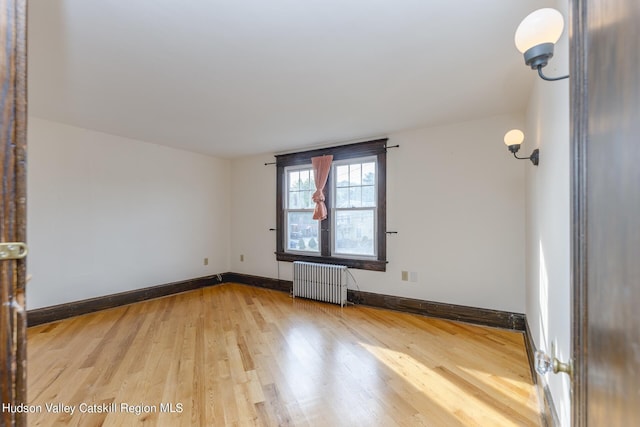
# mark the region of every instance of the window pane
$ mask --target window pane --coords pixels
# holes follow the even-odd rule
[[[336,211],[335,226],[335,239],[336,253],[355,255],[371,256],[375,255],[374,248],[375,239],[374,218],[374,210],[358,210],[356,211]]]
[[[374,192],[375,187],[373,186],[363,186],[362,189],[362,206],[365,207],[376,207],[375,190]]]
[[[300,178],[302,182],[301,185],[301,189],[308,190],[310,187],[310,172],[309,170],[305,170],[300,172]]]
[[[311,195],[313,194],[309,191],[293,191],[289,193],[289,202],[288,209],[307,209],[315,207],[311,199]]]
[[[299,181],[299,172],[297,171],[291,171],[293,172],[289,172],[289,189],[292,190],[298,189]]]
[[[362,164],[362,181],[363,185],[374,185],[375,183],[375,163],[371,162],[372,163],[366,163]]]
[[[299,192],[290,192],[289,195],[289,200],[288,207],[291,209],[297,209],[301,208],[299,201]]]
[[[309,208],[311,209],[315,208],[315,204],[312,199],[312,196],[314,191],[309,190],[304,193],[304,202],[305,208]]]
[[[313,174],[312,169],[308,168],[309,169],[298,169],[287,172],[288,182],[288,186],[286,199],[287,203],[286,208],[291,209],[314,209],[314,204],[311,199],[311,196],[315,190],[315,183],[313,180]]]
[[[350,196],[349,207],[360,207],[362,206],[361,195],[361,187],[353,187],[349,189],[350,191]]]
[[[354,186],[361,185],[361,164],[359,163],[357,164],[353,164],[349,165],[350,172],[349,173],[349,181],[351,186]]]
[[[286,249],[299,251],[314,252],[318,253],[320,249],[318,234],[319,222],[312,219],[313,212],[287,212],[287,222],[288,226],[286,240]]]
[[[349,166],[347,165],[343,165],[341,166],[337,166],[336,171],[336,186],[339,187],[345,187],[349,185]]]
[[[336,207],[338,208],[342,208],[349,207],[349,189],[348,187],[346,188],[337,188],[336,191]]]

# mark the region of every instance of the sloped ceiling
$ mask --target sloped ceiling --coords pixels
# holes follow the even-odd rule
[[[108,133],[212,155],[231,158],[244,155],[287,150],[385,135],[390,132],[523,110],[535,75],[525,65],[513,42],[514,31],[524,16],[547,3],[531,0],[313,0],[29,0],[29,112],[34,116]]]

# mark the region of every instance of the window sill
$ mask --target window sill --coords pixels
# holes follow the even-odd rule
[[[306,255],[296,254],[284,252],[276,252],[276,259],[279,261],[291,262],[296,261],[300,261],[321,263],[337,265],[344,265],[351,268],[374,271],[379,271],[383,272],[386,271],[386,261],[374,260],[356,259],[335,257],[329,257]]]

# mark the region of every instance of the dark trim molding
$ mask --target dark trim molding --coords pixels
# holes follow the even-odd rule
[[[310,163],[312,157],[319,156],[332,153],[334,160],[339,160],[357,157],[361,157],[386,153],[386,144],[389,138],[381,138],[375,140],[360,142],[358,143],[344,144],[305,151],[285,154],[275,156],[277,166],[289,166]]]
[[[588,232],[587,213],[588,176],[587,143],[589,132],[589,107],[588,44],[591,37],[588,22],[588,4],[594,4],[585,0],[570,1],[569,49],[570,61],[570,165],[571,181],[570,185],[571,199],[571,292],[570,298],[572,315],[571,324],[571,349],[574,371],[571,383],[571,424],[575,427],[584,427],[588,425],[587,391],[588,385],[588,295],[587,273],[589,258],[587,243]],[[596,28],[590,31],[599,32]]]
[[[444,319],[465,322],[485,326],[495,327],[519,331],[523,331],[525,327],[524,314],[517,313],[436,302],[402,297],[352,290],[348,290],[348,300],[360,304],[399,311]]]
[[[230,282],[243,284],[279,291],[289,293],[291,293],[293,285],[293,281],[275,279],[239,273],[228,272],[223,274],[223,282],[228,283]]]
[[[531,375],[534,384],[538,383],[537,373],[535,369],[535,353],[536,349],[535,344],[533,340],[528,322],[525,318],[524,341],[528,359]]]
[[[67,318],[134,303],[165,296],[193,290],[222,283],[219,279],[217,275],[191,279],[118,293],[47,307],[30,310],[27,313],[27,323],[29,327],[51,322],[62,320]]]
[[[386,261],[359,259],[342,258],[333,256],[328,257],[318,256],[303,255],[284,252],[276,252],[276,260],[290,262],[299,261],[312,262],[346,266],[350,268],[362,269],[374,271],[385,271],[387,262]]]
[[[294,283],[289,280],[282,280],[240,273],[229,272],[219,275],[215,275],[150,287],[42,308],[28,311],[28,326],[33,326],[106,309],[210,286],[225,283],[238,283],[290,293]],[[519,331],[525,331],[525,320],[523,314],[407,298],[353,290],[348,290],[348,300],[353,303],[439,318]]]
[[[535,368],[535,358],[536,346],[531,333],[528,322],[525,318],[525,326],[524,337],[527,354],[533,382],[536,387],[540,405],[540,414],[542,423],[546,427],[554,427],[560,425],[559,419],[548,384],[541,379]]]
[[[349,289],[348,294],[348,301],[353,303],[439,318],[465,322],[485,326],[496,327],[519,331],[525,331],[525,320],[523,314],[457,305],[372,293]],[[286,292],[290,294],[293,285],[292,281],[275,279],[238,273],[224,273],[224,282],[233,282]]]

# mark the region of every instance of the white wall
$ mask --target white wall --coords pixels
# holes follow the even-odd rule
[[[557,348],[558,359],[568,361],[571,357],[570,250],[570,142],[569,81],[546,82],[536,77],[536,81],[528,107],[525,145],[530,149],[540,147],[540,165],[536,168],[527,168],[527,292],[526,316],[537,348],[551,354],[552,341]],[[546,374],[542,381],[548,384],[562,425],[570,426],[570,383],[566,375]],[[549,76],[568,75],[568,38],[565,32],[555,49],[554,56],[544,71]],[[566,22],[569,16],[567,1],[558,1],[555,7],[563,13]]]
[[[28,241],[29,245],[28,272],[34,276],[27,288],[27,304],[30,309],[229,271],[229,209],[230,203],[229,180],[229,161],[74,127],[30,117],[28,131],[29,156],[28,179]],[[209,265],[205,267],[202,260],[209,257]]]
[[[399,234],[387,236],[388,267],[385,273],[353,270],[359,290],[428,300],[524,313],[525,306],[525,271],[524,250],[525,191],[524,168],[532,166],[527,161],[515,161],[502,142],[504,132],[515,127],[524,127],[524,118],[518,115],[506,115],[485,119],[431,128],[407,131],[390,135],[389,144],[401,146],[388,152],[387,229]],[[271,155],[263,155],[232,160],[231,271],[278,278],[278,265],[274,255],[276,234],[267,230],[275,226],[276,167],[262,165],[275,160]],[[292,276],[292,263],[280,262],[280,278],[290,280]],[[401,270],[418,272],[418,283],[401,282]],[[240,253],[245,256],[244,262],[240,262]]]

